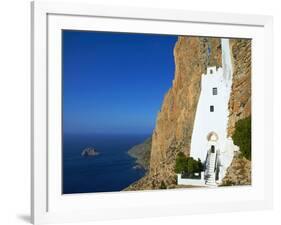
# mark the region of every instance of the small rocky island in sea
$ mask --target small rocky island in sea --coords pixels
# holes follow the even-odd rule
[[[90,157],[95,156],[96,156],[100,154],[101,153],[97,152],[95,148],[91,147],[88,147],[82,150],[84,151],[81,152],[81,156],[85,157],[92,156]]]

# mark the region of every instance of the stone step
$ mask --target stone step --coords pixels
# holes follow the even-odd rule
[[[205,184],[209,187],[217,187],[217,184]]]
[[[208,176],[206,180],[206,185],[212,187],[216,187],[217,185],[215,179],[216,176],[214,172],[215,168],[216,159],[216,155],[215,153],[211,153],[209,156],[209,161],[207,169],[206,167],[206,171],[208,175]]]
[[[205,184],[210,185],[216,185],[215,181],[211,181],[213,182],[208,182]]]
[[[211,180],[206,182],[207,184],[211,184],[211,183],[215,184],[215,180]]]
[[[209,179],[206,181],[209,182],[214,181],[215,183],[215,179],[213,178]]]
[[[216,180],[213,178],[212,179],[208,179],[207,182],[214,181]]]

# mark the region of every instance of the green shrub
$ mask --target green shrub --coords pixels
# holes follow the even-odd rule
[[[203,165],[200,159],[196,160],[191,157],[187,157],[181,152],[177,155],[176,159],[175,170],[176,173],[184,173],[189,174],[198,173],[202,171],[203,171]]]
[[[187,168],[188,168],[186,172],[190,174],[192,174],[198,172],[199,172],[199,168],[198,161],[194,160],[191,156],[189,159],[188,157],[187,164]]]
[[[247,118],[237,121],[235,125],[235,130],[233,136],[232,136],[234,144],[238,146],[239,146],[241,154],[246,158],[246,159],[251,160],[251,117],[247,117]]]
[[[177,173],[181,173],[187,170],[187,157],[183,154],[185,153],[180,152],[177,156],[176,158],[175,171]]]
[[[199,157],[198,159],[198,165],[199,169],[198,167],[199,172],[200,172],[204,170],[204,166],[201,161]]]

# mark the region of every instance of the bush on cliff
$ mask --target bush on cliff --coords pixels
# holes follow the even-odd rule
[[[176,158],[175,171],[177,173],[182,173],[184,171],[188,170],[187,165],[187,157],[183,154],[185,153],[180,152],[177,156]]]
[[[198,161],[195,160],[191,157],[192,158],[188,158],[187,163],[187,171],[183,171],[189,174],[191,174],[199,172],[199,168]]]
[[[251,117],[247,117],[247,118],[237,121],[235,125],[235,130],[233,136],[232,136],[234,144],[238,146],[239,146],[241,154],[246,158],[246,159],[251,160]]]
[[[196,160],[191,157],[187,157],[181,152],[177,155],[176,159],[175,170],[176,173],[183,173],[192,175],[194,173],[198,173],[202,171],[203,171],[203,164],[202,164],[200,159]]]

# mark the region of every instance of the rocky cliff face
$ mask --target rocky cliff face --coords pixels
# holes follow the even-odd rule
[[[251,115],[251,40],[243,39],[231,39],[230,42],[232,56],[233,68],[233,77],[232,90],[229,103],[229,113],[228,130],[228,134],[231,138],[235,129],[235,124],[238,120],[243,119]]]
[[[235,123],[239,120],[251,116],[251,40],[243,39],[230,39],[233,67],[233,78],[232,89],[230,98],[229,103],[229,113],[228,130],[228,134],[231,138],[235,130]],[[235,155],[231,164],[228,169],[222,185],[247,185],[251,184],[251,162],[245,158],[241,158],[241,156]]]
[[[251,184],[251,162],[237,153],[234,156],[234,157],[231,164],[227,170],[226,174],[222,181],[222,185],[221,186],[243,185],[247,185]]]
[[[162,180],[168,188],[175,186],[175,180],[174,165],[176,156],[181,150],[184,154],[189,155],[192,131],[200,90],[201,75],[206,72],[207,66],[221,66],[221,43],[219,38],[184,37],[179,37],[174,49],[175,67],[175,77],[172,86],[164,98],[161,110],[157,117],[156,126],[152,138],[152,142],[150,162],[150,169],[148,175],[128,188],[128,190],[141,189],[158,189]]]

